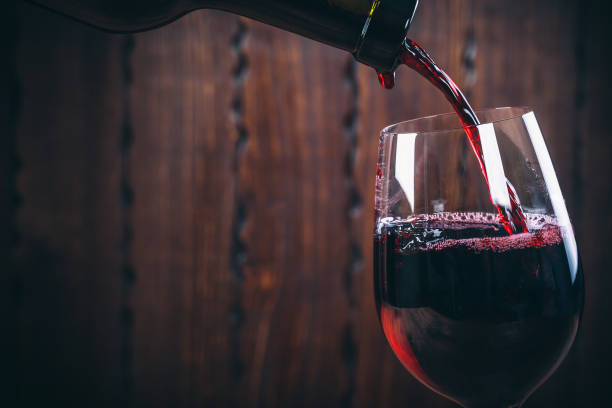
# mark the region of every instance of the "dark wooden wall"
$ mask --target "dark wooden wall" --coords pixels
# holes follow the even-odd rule
[[[197,11],[161,29],[133,35],[110,35],[26,4],[3,7],[0,103],[0,245],[2,332],[3,406],[28,407],[451,407],[411,378],[386,345],[375,315],[371,281],[371,232],[377,136],[380,129],[391,122],[450,110],[441,97],[414,73],[400,69],[397,89],[381,90],[371,69],[356,64],[348,54],[237,16],[213,11]],[[608,369],[612,364],[610,317],[612,280],[607,256],[610,249],[612,149],[609,116],[610,15],[603,2],[577,1],[423,0],[410,33],[461,83],[475,106],[533,105],[547,141],[578,233],[587,283],[587,301],[581,335],[561,369],[527,402],[527,407],[611,407]]]

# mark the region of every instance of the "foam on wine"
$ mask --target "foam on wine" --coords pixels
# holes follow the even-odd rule
[[[563,230],[558,226],[555,218],[549,215],[535,214],[525,214],[525,226],[530,232],[524,232],[507,235],[497,222],[497,217],[491,213],[459,213],[443,212],[429,215],[417,215],[402,219],[383,221],[378,229],[397,228],[398,250],[405,252],[412,251],[438,251],[453,247],[464,247],[468,250],[478,253],[484,251],[502,252],[512,250],[531,248],[540,248],[553,245],[557,245],[563,240]],[[470,237],[470,231],[479,231],[480,235],[488,235],[485,237]],[[452,230],[452,236],[447,235]],[[421,236],[416,235],[417,230]]]

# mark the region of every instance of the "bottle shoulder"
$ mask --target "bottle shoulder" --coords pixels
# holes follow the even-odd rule
[[[109,0],[105,1],[89,0],[27,0],[32,3],[64,15],[68,17],[104,30],[114,32],[135,32],[149,30],[168,23],[195,9],[192,2],[181,0],[159,0],[155,1],[139,0]]]

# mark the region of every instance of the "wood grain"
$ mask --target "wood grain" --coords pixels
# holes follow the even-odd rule
[[[230,304],[234,288],[229,270],[231,253],[234,172],[232,161],[235,139],[230,112],[232,68],[236,60],[229,47],[232,34],[236,29],[236,18],[224,13],[202,12],[193,14],[159,30],[135,35],[131,59],[132,83],[130,88],[131,116],[134,138],[130,154],[130,184],[134,195],[132,209],[134,284],[132,290],[133,406],[189,406],[196,405],[227,406],[232,396],[233,383],[227,361],[231,355]]]
[[[241,337],[239,352],[244,365],[244,375],[239,382],[238,404],[242,406],[341,406],[343,398],[351,398],[350,361],[343,361],[343,345],[348,327],[349,310],[344,281],[349,258],[347,214],[349,209],[345,162],[351,142],[345,133],[343,118],[347,111],[349,90],[344,77],[347,54],[251,21],[246,21],[247,38],[243,48],[249,67],[244,86],[244,125],[248,132],[248,140],[238,166],[238,197],[244,204],[246,224],[241,238],[246,248],[246,260],[243,264],[240,305],[244,319],[239,333]]]

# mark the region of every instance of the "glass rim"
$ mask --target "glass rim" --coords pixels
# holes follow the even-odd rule
[[[419,135],[436,134],[464,131],[465,128],[473,128],[477,126],[462,127],[457,117],[457,112],[447,112],[414,118],[399,122],[394,123],[383,128],[379,134],[384,137],[409,133],[414,133]],[[500,123],[516,119],[534,111],[530,106],[506,106],[502,107],[487,108],[474,111],[478,117],[482,114],[494,112],[503,114],[506,110],[507,116],[503,116],[498,119],[483,122],[479,125]],[[428,120],[440,119],[454,117],[456,120],[457,125],[452,127],[428,130],[422,130],[400,131],[396,128],[409,125],[416,126],[420,122],[424,122]]]

